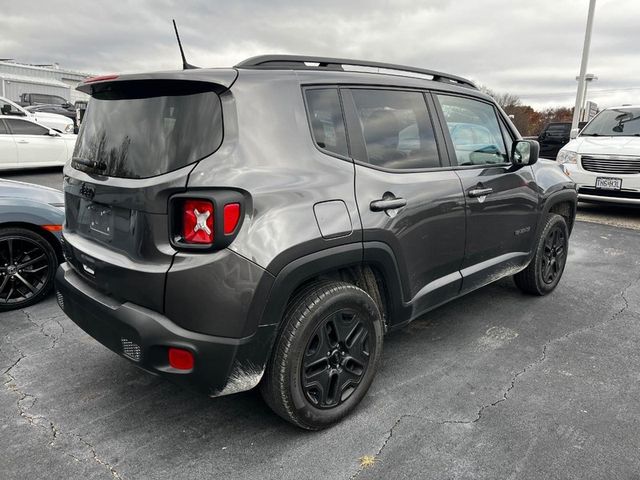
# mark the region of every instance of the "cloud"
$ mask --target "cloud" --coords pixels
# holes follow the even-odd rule
[[[0,57],[35,63],[57,62],[65,67],[93,73],[130,72],[180,68],[180,59],[170,20],[176,17],[189,62],[203,66],[230,66],[247,57],[267,53],[288,53],[359,58],[420,66],[467,76],[497,91],[515,93],[534,106],[571,105],[574,100],[586,20],[587,0],[500,0],[364,1],[312,0],[303,2],[288,0],[189,1],[157,0],[93,2],[31,0],[28,9],[18,2],[5,3],[0,21]],[[590,98],[605,106],[615,103],[640,103],[640,31],[637,27],[640,5],[637,0],[598,0],[589,69],[600,78],[590,86]]]

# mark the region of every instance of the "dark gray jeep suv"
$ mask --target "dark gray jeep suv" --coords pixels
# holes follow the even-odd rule
[[[265,401],[282,417],[305,429],[320,429],[342,418],[361,401],[371,384],[381,357],[383,336],[440,305],[510,274],[523,291],[541,296],[554,290],[563,272],[576,205],[575,185],[554,162],[538,161],[538,143],[523,140],[500,108],[466,79],[438,72],[396,65],[339,59],[262,55],[227,69],[201,69],[92,78],[78,88],[91,96],[72,162],[65,167],[66,223],[64,229],[66,263],[59,268],[56,279],[58,301],[67,315],[99,342],[148,371],[215,396],[247,390],[260,385]]]

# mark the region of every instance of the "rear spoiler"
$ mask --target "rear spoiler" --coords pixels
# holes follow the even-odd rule
[[[108,85],[113,83],[158,80],[185,81],[189,81],[212,84],[213,90],[219,93],[228,89],[232,86],[238,75],[238,70],[230,68],[226,69],[213,68],[209,69],[194,69],[135,74],[113,75],[107,75],[89,78],[78,85],[77,90],[87,94],[92,95],[96,90],[100,91]]]

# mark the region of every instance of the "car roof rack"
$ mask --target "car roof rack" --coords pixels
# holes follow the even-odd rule
[[[432,80],[477,89],[476,85],[468,79],[432,70],[393,64],[349,59],[290,55],[262,55],[249,58],[237,64],[234,68],[261,69],[289,69],[312,70],[322,70],[345,71],[342,65],[361,67],[375,68],[430,76]]]

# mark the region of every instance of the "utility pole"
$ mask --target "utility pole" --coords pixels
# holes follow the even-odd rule
[[[582,104],[584,97],[586,82],[586,76],[593,23],[594,13],[596,0],[590,0],[584,43],[583,47],[581,64],[576,99],[573,116],[571,132],[571,137],[574,139],[578,132],[578,127]]]

